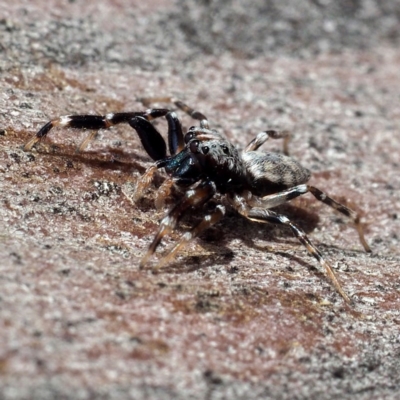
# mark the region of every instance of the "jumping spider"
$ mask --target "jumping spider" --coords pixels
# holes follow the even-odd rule
[[[293,159],[283,154],[257,151],[269,138],[276,139],[282,138],[287,145],[288,136],[287,132],[270,130],[259,133],[247,146],[244,151],[240,151],[223,136],[214,129],[210,129],[208,120],[202,113],[191,108],[175,98],[160,98],[142,99],[142,103],[146,106],[153,102],[164,102],[171,103],[199,122],[199,126],[193,126],[184,134],[181,124],[175,112],[166,108],[152,108],[139,112],[113,113],[103,115],[71,115],[59,117],[47,123],[23,147],[27,152],[55,126],[94,130],[80,145],[79,150],[83,150],[94,137],[99,129],[105,129],[117,124],[126,123],[135,129],[148,155],[155,161],[137,181],[133,201],[138,200],[151,183],[157,169],[164,168],[168,177],[158,189],[156,205],[159,209],[170,194],[173,186],[180,188],[185,192],[182,199],[172,208],[162,220],[159,230],[140,263],[141,268],[155,252],[163,237],[172,232],[181,218],[188,210],[201,207],[217,194],[224,195],[230,204],[242,215],[252,221],[286,225],[326,271],[328,277],[333,285],[346,302],[351,301],[342,288],[332,268],[302,229],[298,227],[285,216],[275,212],[270,209],[309,192],[318,200],[350,218],[355,225],[362,245],[367,252],[371,251],[364,237],[359,215],[354,211],[339,203],[314,186],[306,184],[310,177],[310,171]],[[213,211],[207,215],[191,230],[183,234],[179,242],[159,262],[158,266],[162,266],[172,260],[182,246],[219,221],[225,215],[225,206],[217,205]],[[169,156],[165,141],[150,121],[164,116],[168,124],[168,138]]]

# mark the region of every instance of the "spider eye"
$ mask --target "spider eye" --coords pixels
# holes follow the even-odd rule
[[[184,138],[185,142],[186,143],[187,143],[196,136],[196,133],[194,132],[190,132],[190,129],[189,132],[187,132]],[[196,127],[193,127],[189,129],[195,128]]]
[[[203,146],[202,148],[203,154],[207,154],[209,151],[210,150],[208,146]]]
[[[222,146],[222,149],[225,154],[229,154],[229,150],[227,146]]]
[[[199,149],[199,141],[197,140],[195,140],[191,142],[189,146],[191,152],[193,153],[197,153],[199,152],[198,147]]]

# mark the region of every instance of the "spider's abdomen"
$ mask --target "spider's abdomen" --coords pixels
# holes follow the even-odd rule
[[[259,196],[263,196],[274,193],[298,185],[305,183],[310,179],[311,174],[309,170],[304,167],[292,158],[278,153],[268,153],[255,151],[251,151],[242,154],[242,158],[246,170],[248,182],[253,193]]]

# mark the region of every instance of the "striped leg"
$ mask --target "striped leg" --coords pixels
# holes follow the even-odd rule
[[[247,146],[244,151],[245,152],[254,151],[258,149],[262,145],[270,138],[275,139],[284,139],[283,144],[283,150],[284,154],[288,155],[288,145],[290,138],[290,131],[284,131],[268,130],[259,133]]]
[[[247,201],[244,197],[236,195],[230,198],[231,203],[233,204],[240,214],[253,221],[264,223],[270,222],[268,223],[281,224],[290,227],[293,233],[306,248],[310,254],[314,257],[325,270],[329,279],[338,292],[347,303],[351,303],[349,298],[342,288],[331,266],[323,257],[321,252],[311,242],[304,231],[291,222],[286,216],[280,215],[270,210],[255,207],[251,208],[250,206],[246,205]]]
[[[309,192],[318,200],[341,213],[352,220],[355,226],[359,236],[359,239],[366,252],[371,252],[371,250],[365,239],[362,225],[360,220],[360,216],[354,211],[338,202],[327,195],[319,189],[313,186],[305,184],[302,184],[275,194],[266,196],[259,200],[251,201],[251,204],[259,207],[272,208],[284,203],[294,198]]]
[[[114,125],[122,123],[127,123],[135,117],[142,117],[148,121],[164,116],[170,111],[167,109],[151,109],[141,112],[132,112],[110,113],[103,116],[99,115],[72,115],[62,116],[52,120],[45,124],[25,145],[23,150],[27,151],[31,150],[33,146],[46,136],[53,127],[67,127],[79,129],[87,129],[97,131],[100,129],[106,129]],[[96,133],[92,133],[82,142],[77,151],[82,151],[96,135]]]
[[[351,303],[349,298],[342,288],[331,266],[323,257],[321,252],[311,242],[303,230],[299,228],[294,224],[285,216],[277,214],[269,210],[253,208],[249,210],[246,217],[251,220],[259,222],[267,222],[289,226],[294,234],[307,249],[309,253],[313,256],[326,271],[327,275],[331,282],[338,292],[347,303]]]
[[[139,99],[146,107],[153,103],[160,102],[167,103],[171,103],[186,113],[194,119],[200,121],[200,127],[204,128],[209,129],[209,125],[207,117],[199,111],[193,109],[181,101],[173,97],[155,97],[151,98],[145,98]]]
[[[218,222],[225,214],[225,207],[219,204],[211,214],[205,215],[203,219],[191,230],[182,235],[182,236],[178,243],[162,258],[160,260],[156,268],[161,268],[168,263],[174,259],[177,253],[180,249],[207,229]]]
[[[150,257],[154,254],[163,237],[172,232],[181,218],[188,209],[192,207],[199,207],[205,203],[214,196],[216,189],[215,184],[210,181],[205,181],[195,188],[187,191],[183,199],[162,219],[160,228],[153,241],[149,247],[147,252],[140,262],[141,269],[148,261]]]
[[[362,224],[360,220],[360,216],[356,212],[349,208],[336,201],[317,188],[309,185],[307,185],[308,190],[313,194],[316,199],[320,201],[343,214],[352,220],[357,230],[359,237],[359,239],[364,248],[366,252],[371,252],[371,250],[365,239]]]

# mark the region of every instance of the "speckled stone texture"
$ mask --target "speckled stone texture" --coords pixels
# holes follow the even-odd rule
[[[399,25],[400,6],[395,1],[296,1],[240,1],[98,1],[18,1],[0,3],[0,399],[345,399],[399,399],[400,387],[400,261],[399,238],[400,186],[400,75]],[[87,134],[72,129],[55,129],[31,152],[24,152],[21,147],[49,118],[72,113],[103,113],[143,109],[137,97],[173,94],[205,113],[213,126],[242,148],[260,131],[269,128],[291,130],[290,154],[313,172],[311,183],[361,213],[373,254],[364,253],[355,230],[345,219],[307,194],[279,209],[301,226],[333,265],[346,292],[352,297],[354,305],[346,306],[315,261],[286,228],[248,222],[229,209],[226,218],[182,250],[176,262],[155,273],[148,269],[139,270],[138,261],[148,246],[165,211],[155,211],[154,196],[163,179],[162,173],[137,205],[129,201],[135,181],[151,163],[134,131],[126,125],[102,131],[83,154],[74,151]],[[163,254],[199,216],[184,218],[180,229],[165,240],[157,255]],[[269,141],[262,148],[281,152],[280,141]],[[180,113],[186,128],[195,123]],[[158,121],[157,127],[165,133],[165,121]]]

